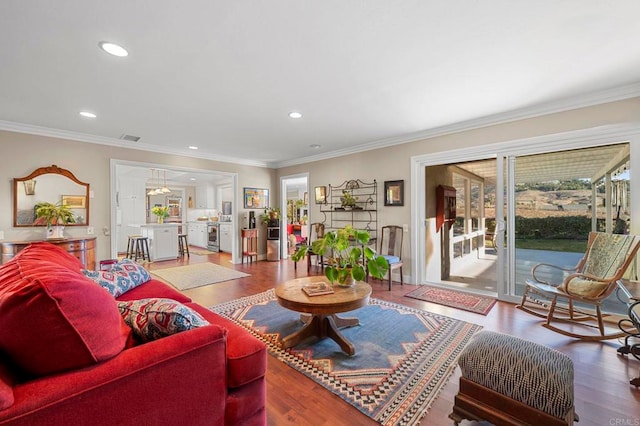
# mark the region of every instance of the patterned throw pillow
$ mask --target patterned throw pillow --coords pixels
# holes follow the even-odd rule
[[[85,276],[92,280],[105,289],[115,298],[136,287],[136,286],[127,273],[120,271],[96,271],[83,269],[82,272]]]
[[[146,282],[151,279],[149,272],[145,268],[131,260],[125,258],[118,262],[111,268],[111,272],[118,271],[125,272],[129,277],[136,287],[137,286]]]
[[[118,308],[125,322],[132,328],[134,335],[144,342],[147,342],[184,331],[210,324],[199,314],[190,308],[172,299],[158,298],[143,299],[130,301],[122,301],[118,302]]]

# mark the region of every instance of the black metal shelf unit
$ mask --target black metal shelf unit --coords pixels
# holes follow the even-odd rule
[[[322,205],[320,211],[324,214],[324,218],[323,222],[327,230],[333,230],[340,229],[347,225],[350,225],[357,229],[368,230],[373,244],[377,238],[377,181],[367,182],[357,179],[353,180],[348,180],[339,185],[329,185],[326,203]],[[350,197],[353,199],[351,205],[349,202]]]

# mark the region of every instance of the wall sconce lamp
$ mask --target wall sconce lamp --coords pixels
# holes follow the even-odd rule
[[[34,195],[35,193],[36,180],[32,179],[24,181],[23,181],[25,193],[27,195]]]

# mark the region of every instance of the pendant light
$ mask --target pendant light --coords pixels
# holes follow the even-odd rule
[[[166,170],[164,170],[164,186],[158,190],[160,194],[161,193],[169,193],[172,191],[167,187],[166,182]]]
[[[156,189],[150,189],[147,193],[147,195],[156,195],[158,194],[158,190]],[[151,183],[153,186],[154,170],[154,169],[151,169],[152,176],[151,179]]]

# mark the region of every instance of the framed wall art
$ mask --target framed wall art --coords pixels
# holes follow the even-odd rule
[[[384,206],[404,206],[404,180],[397,180],[393,181],[384,181]]]
[[[318,204],[325,204],[327,201],[327,190],[326,186],[317,186],[319,187],[315,187],[315,203]]]
[[[65,205],[72,209],[81,209],[86,207],[86,196],[66,195],[62,195],[62,205]]]
[[[269,189],[252,188],[247,187],[243,188],[244,209],[266,209],[269,205]]]

